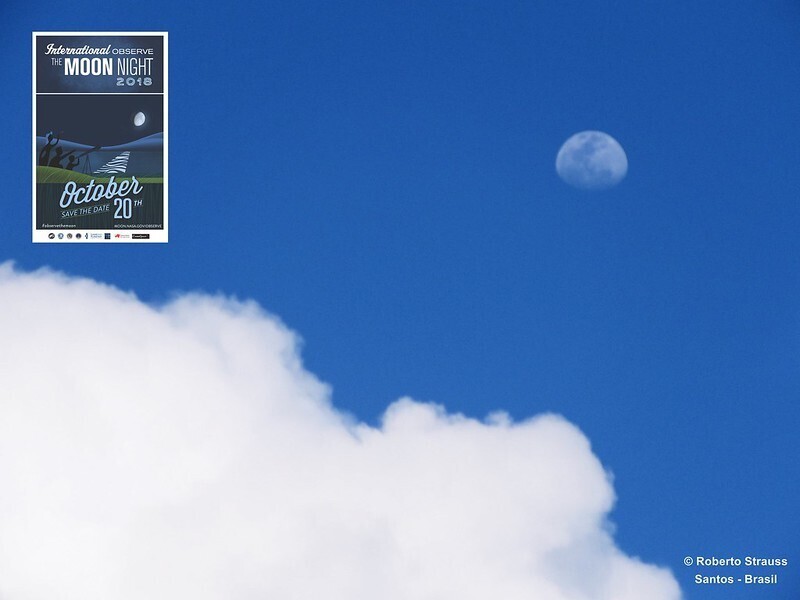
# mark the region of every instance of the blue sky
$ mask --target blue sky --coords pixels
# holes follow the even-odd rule
[[[46,265],[134,290],[145,300],[160,302],[176,290],[206,289],[255,299],[302,334],[307,367],[333,385],[336,405],[372,422],[391,401],[405,393],[479,418],[500,407],[518,419],[545,411],[561,413],[586,433],[604,464],[615,473],[617,540],[624,551],[673,568],[688,598],[793,598],[800,590],[798,421],[800,384],[800,225],[799,112],[800,4],[786,0],[745,1],[488,2],[480,3],[264,2],[203,9],[146,0],[99,9],[95,2],[7,1],[0,10],[5,142],[1,167],[6,203],[0,226],[1,254],[27,270]],[[30,32],[34,30],[168,30],[170,35],[170,243],[164,247],[31,245],[30,240]],[[625,147],[630,165],[627,178],[613,190],[588,194],[568,187],[554,174],[555,155],[564,139],[585,128],[607,131]],[[781,571],[780,590],[697,588],[681,560],[688,554],[785,556],[796,567]]]

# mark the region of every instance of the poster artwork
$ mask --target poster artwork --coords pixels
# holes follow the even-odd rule
[[[168,242],[167,164],[167,34],[163,32],[124,33],[40,32],[33,35],[33,241],[61,243]]]

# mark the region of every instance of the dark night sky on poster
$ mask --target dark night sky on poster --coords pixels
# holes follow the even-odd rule
[[[41,95],[37,97],[37,117],[36,132],[38,136],[43,136],[49,131],[62,134],[62,139],[91,146],[112,146],[126,143],[163,131],[163,97],[159,95],[129,95]],[[141,111],[146,119],[143,126],[137,127],[134,123],[134,116]]]

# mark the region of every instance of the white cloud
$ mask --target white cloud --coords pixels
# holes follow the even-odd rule
[[[331,407],[329,389],[301,366],[296,335],[255,305],[199,295],[185,295],[157,309],[113,288],[48,272],[18,273],[8,264],[0,267],[0,566],[0,600],[195,599],[258,600],[488,600],[671,600],[681,597],[671,573],[624,555],[614,544],[605,520],[615,498],[608,477],[582,433],[562,418],[546,414],[518,424],[499,414],[484,422],[446,413],[441,407],[402,399],[388,407],[380,429],[356,422]]]

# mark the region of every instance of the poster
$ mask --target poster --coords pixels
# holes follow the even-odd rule
[[[167,113],[167,34],[163,32],[34,32],[33,37],[33,242],[75,243],[168,242]]]

